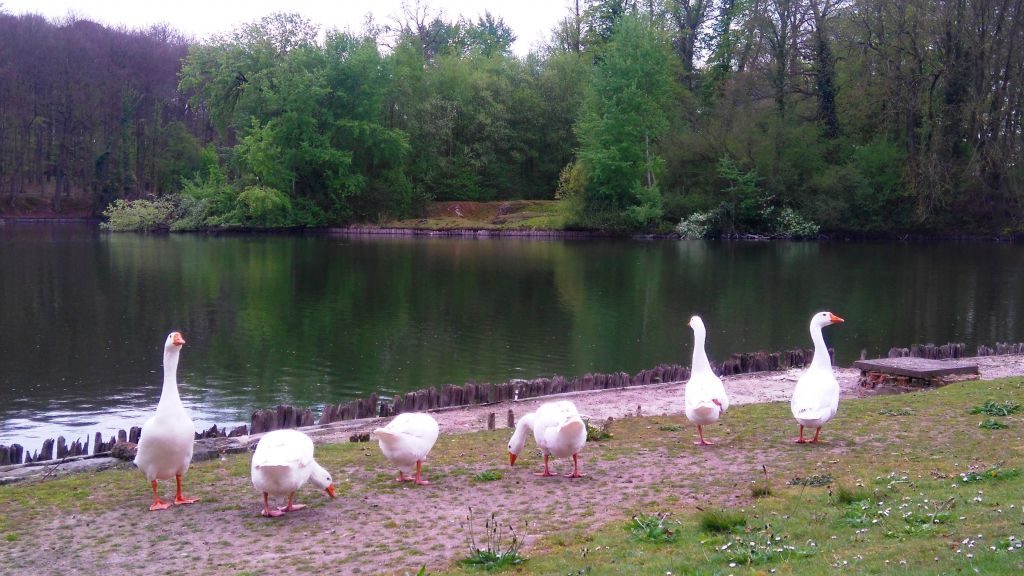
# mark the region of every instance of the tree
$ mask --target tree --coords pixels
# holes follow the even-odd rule
[[[619,21],[594,71],[577,127],[580,144],[578,161],[584,164],[589,175],[582,205],[583,219],[605,226],[625,226],[646,224],[660,215],[660,196],[656,182],[664,164],[656,152],[657,141],[668,125],[666,110],[670,100],[672,80],[666,39],[648,23],[635,16],[626,16]],[[635,218],[632,222],[622,215],[631,211]]]
[[[463,28],[469,50],[476,51],[486,57],[497,55],[511,56],[511,47],[517,38],[501,17],[496,19],[489,11],[485,11],[484,15],[479,17],[475,23],[464,23]]]

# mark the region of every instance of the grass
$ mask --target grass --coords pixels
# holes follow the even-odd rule
[[[462,229],[485,230],[564,230],[572,216],[568,202],[545,200],[520,200],[518,201],[500,201],[483,203],[469,202],[446,202],[433,204],[429,209],[429,214],[424,218],[390,221],[381,224],[387,227],[426,230],[457,230]],[[459,206],[459,212],[455,211],[455,206]]]
[[[997,434],[978,428],[978,417],[969,411],[991,399],[1024,398],[1024,379],[973,381],[915,393],[844,401],[836,418],[823,429],[819,445],[793,445],[794,427],[787,403],[734,406],[723,420],[721,443],[704,452],[659,429],[662,425],[686,426],[683,415],[616,419],[615,441],[586,446],[584,458],[596,463],[578,485],[602,481],[618,492],[614,506],[599,498],[575,508],[562,507],[562,489],[575,486],[556,478],[539,501],[500,511],[500,543],[470,542],[470,548],[493,552],[477,562],[444,564],[427,563],[431,574],[476,575],[510,549],[511,524],[530,537],[524,547],[519,537],[508,573],[523,574],[784,574],[1009,574],[1024,571],[1024,499],[1024,447],[1018,425]],[[430,512],[447,498],[481,498],[539,480],[507,470],[500,479],[477,484],[473,474],[495,468],[502,462],[508,429],[440,437],[423,470],[435,487],[399,485],[374,444],[350,443],[317,446],[317,460],[331,471],[346,495],[333,502],[307,489],[302,496],[309,513],[273,523],[258,517],[258,498],[248,478],[249,455],[242,454],[194,464],[186,477],[185,492],[217,504],[218,538],[188,542],[228,564],[196,568],[197,573],[222,574],[264,570],[230,546],[240,535],[271,550],[287,537],[319,546],[322,537],[345,545],[324,548],[321,560],[337,573],[415,573],[422,564],[412,547],[428,550],[434,543],[419,541],[423,533],[438,533],[457,545],[471,537],[472,525],[438,521]],[[136,509],[142,550],[168,526],[185,526],[191,509],[172,510],[172,515],[147,514],[148,486],[136,470],[125,468],[0,487],[0,545],[11,573],[30,573],[48,552],[35,551],[41,538],[71,536],[73,526],[102,526],[109,511]],[[332,524],[308,520],[343,502],[372,502],[380,495],[405,495],[416,519],[382,508],[353,508],[352,516]],[[596,462],[632,463],[641,454],[652,454],[671,469],[648,480],[607,478]],[[672,542],[647,541],[624,529],[637,510],[656,510],[671,517]],[[403,552],[408,563],[394,568],[346,538],[355,530],[369,530],[371,520],[384,516],[392,523],[374,525],[374,542]],[[763,464],[770,464],[773,479],[801,479],[799,483],[776,482],[770,496],[754,499],[747,487],[765,482]],[[92,548],[100,558],[124,556],[124,539],[113,538]],[[712,531],[701,526],[707,514],[742,518],[744,522],[708,521],[722,530]],[[280,573],[296,572],[301,559],[287,555],[277,560]],[[884,412],[905,409],[913,413],[896,419]],[[87,564],[79,572],[100,572],[100,564]],[[164,496],[173,492],[173,483],[160,483]],[[203,561],[181,560],[182,566],[203,566]],[[539,467],[538,455],[521,456]],[[160,546],[185,541],[177,535]],[[535,516],[557,518],[543,525]]]
[[[503,478],[503,474],[501,471],[490,469],[481,472],[473,476],[473,480],[480,482],[489,482],[501,480]]]
[[[830,485],[835,480],[831,474],[819,474],[805,477],[795,477],[788,481],[788,484],[792,486],[811,486],[818,487]]]
[[[911,410],[904,408],[899,408],[895,409],[889,408],[879,410],[878,414],[886,416],[908,416],[914,414]]]
[[[873,495],[871,491],[862,487],[851,487],[844,485],[839,485],[833,495],[835,500],[838,505],[847,505],[867,501],[871,499]]]
[[[747,519],[745,515],[741,512],[730,510],[713,509],[702,511],[699,517],[699,526],[702,531],[712,533],[722,533],[731,532],[746,525]]]
[[[972,382],[898,396],[878,396],[857,401],[844,401],[835,420],[822,431],[822,446],[791,446],[790,430],[777,425],[788,417],[787,405],[734,406],[726,422],[734,445],[746,447],[756,441],[789,448],[773,458],[773,474],[795,479],[766,498],[735,498],[735,483],[718,483],[709,477],[705,492],[736,503],[695,512],[686,498],[662,509],[679,522],[678,539],[668,544],[640,540],[615,523],[556,538],[551,536],[532,545],[528,573],[605,575],[622,574],[888,574],[1006,574],[1024,571],[1024,444],[1017,435],[993,443],[969,413],[972,406],[982,405],[987,397],[1022,397],[1024,379]],[[635,449],[641,432],[622,420],[615,448]],[[758,467],[751,466],[746,481],[761,483],[763,474],[756,449],[737,457],[757,461]],[[649,428],[657,435],[664,418]],[[464,574],[458,567],[443,574]]]

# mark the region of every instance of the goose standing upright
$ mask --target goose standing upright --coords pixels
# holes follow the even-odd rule
[[[176,376],[180,350],[186,342],[179,332],[172,332],[166,337],[163,359],[164,376],[161,396],[154,415],[145,422],[142,428],[134,463],[151,483],[153,498],[150,511],[161,510],[171,507],[169,503],[158,497],[157,481],[175,477],[177,486],[174,504],[191,504],[199,499],[185,497],[182,493],[182,477],[188,469],[192,458],[195,429],[193,422],[181,401],[178,390]]]
[[[811,364],[799,379],[794,389],[791,401],[791,412],[800,425],[799,436],[795,443],[806,443],[803,432],[805,427],[815,427],[815,435],[809,442],[818,443],[821,427],[836,414],[839,402],[840,390],[832,368],[831,359],[822,334],[822,327],[845,321],[831,312],[824,311],[814,314],[811,319],[809,327],[815,350]]]
[[[522,416],[518,422],[508,445],[510,466],[514,465],[518,455],[525,445],[528,432],[532,431],[534,438],[544,457],[544,470],[535,475],[547,477],[554,476],[549,469],[549,459],[551,455],[556,458],[573,457],[573,472],[565,477],[576,478],[585,476],[579,472],[578,456],[587,439],[586,426],[572,401],[564,400],[544,403],[535,411]]]
[[[706,441],[703,435],[702,426],[716,422],[729,406],[729,400],[721,379],[713,372],[705,350],[706,329],[700,316],[693,316],[688,323],[694,333],[694,346],[692,360],[691,376],[685,387],[684,400],[685,413],[688,419],[697,426],[699,440],[694,444],[711,446],[712,442]]]
[[[314,460],[314,446],[311,438],[303,432],[291,429],[283,429],[269,432],[262,437],[257,445],[251,461],[251,478],[255,487],[262,492],[264,507],[261,515],[268,517],[276,517],[291,511],[302,509],[306,505],[294,503],[295,492],[309,480],[319,488],[325,490],[331,498],[335,498],[335,489],[330,474]],[[287,497],[287,506],[271,510],[269,504],[269,496],[280,498]]]
[[[399,469],[398,482],[411,481],[418,485],[428,485],[429,481],[422,478],[421,465],[437,440],[439,433],[439,425],[433,417],[425,413],[401,413],[385,427],[375,429],[374,434],[378,437],[380,449],[388,460]],[[405,474],[411,474],[415,467],[415,478],[406,478]]]

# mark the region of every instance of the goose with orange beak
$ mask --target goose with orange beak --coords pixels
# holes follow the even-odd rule
[[[795,443],[817,443],[822,426],[834,417],[838,408],[840,389],[832,368],[831,359],[822,334],[822,327],[845,321],[829,311],[813,314],[809,327],[814,347],[814,354],[811,364],[798,380],[791,399],[791,411],[800,426],[799,436]],[[815,433],[812,439],[806,441],[804,434],[804,427],[815,427]]]
[[[180,351],[185,342],[180,332],[172,332],[166,337],[163,356],[164,377],[162,391],[155,414],[145,422],[142,428],[134,463],[150,482],[153,495],[153,502],[149,509],[153,511],[167,509],[172,503],[161,500],[158,495],[158,480],[166,480],[173,477],[176,481],[176,494],[173,504],[192,504],[198,499],[185,497],[182,493],[182,478],[188,469],[192,458],[195,429],[193,421],[182,403],[179,395],[176,375]]]
[[[546,477],[554,476],[549,467],[549,459],[552,455],[557,458],[573,457],[573,471],[565,477],[576,478],[584,476],[579,470],[578,456],[587,439],[586,426],[572,401],[564,400],[544,403],[534,412],[529,413],[520,418],[516,425],[515,431],[508,444],[510,466],[514,466],[518,455],[525,446],[527,435],[531,432],[544,457],[544,470],[535,475]]]
[[[262,492],[264,506],[261,514],[266,517],[276,517],[288,512],[305,508],[305,505],[294,502],[295,493],[308,481],[324,491],[332,498],[336,496],[332,476],[314,460],[314,445],[310,437],[302,432],[290,429],[282,429],[267,433],[260,439],[252,458],[251,467],[251,478],[255,487]],[[270,509],[269,497],[287,498],[286,506]]]

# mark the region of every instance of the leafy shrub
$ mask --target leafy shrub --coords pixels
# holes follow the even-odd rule
[[[247,188],[237,196],[237,205],[243,225],[268,228],[287,226],[291,224],[291,203],[288,197],[278,190],[263,186],[253,186]]]
[[[790,238],[806,238],[816,236],[820,229],[819,225],[804,217],[791,208],[785,206],[779,212],[775,222],[776,230],[779,235]]]
[[[689,239],[700,239],[708,237],[713,231],[717,230],[719,213],[716,211],[709,211],[707,212],[694,212],[680,222],[676,227],[676,231],[682,238]]]
[[[169,229],[176,209],[174,202],[167,198],[160,198],[155,200],[129,200],[119,199],[108,205],[103,214],[107,221],[101,224],[102,229],[118,232],[134,231],[145,232]]]
[[[578,160],[565,166],[561,171],[559,175],[558,185],[555,196],[555,199],[581,198],[585,191],[588,179],[588,172],[584,164]]]
[[[662,196],[659,190],[656,186],[645,186],[637,182],[633,189],[633,193],[637,203],[628,207],[627,212],[628,217],[633,227],[638,228],[644,228],[660,219],[664,212],[663,207]]]
[[[170,226],[170,230],[176,232],[202,230],[209,227],[209,223],[213,217],[211,203],[208,199],[182,195],[177,198],[177,208],[174,215],[174,220]]]

